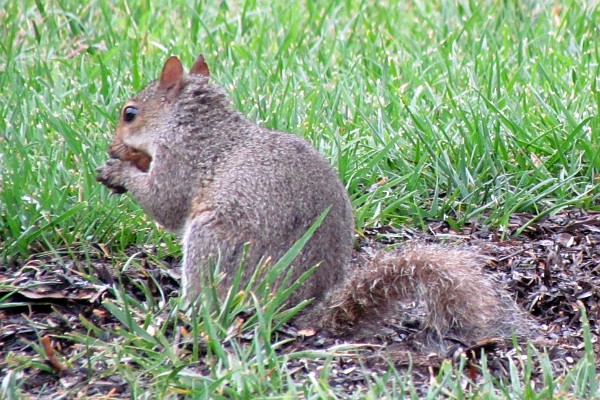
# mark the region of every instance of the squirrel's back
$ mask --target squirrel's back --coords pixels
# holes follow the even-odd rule
[[[293,264],[297,267],[292,278],[296,279],[312,266],[322,264],[292,297],[291,302],[321,296],[344,277],[352,250],[354,221],[352,206],[344,188],[336,174],[322,155],[303,139],[294,135],[257,127],[253,125],[243,141],[227,155],[226,161],[215,171],[215,177],[208,192],[195,199],[190,221],[194,220],[206,207],[210,207],[218,213],[219,224],[228,226],[224,231],[234,233],[235,237],[223,241],[227,246],[241,249],[246,242],[251,246],[245,260],[248,277],[261,258],[270,257],[275,262],[292,247],[326,209],[330,208],[326,217]],[[238,262],[222,260],[222,268],[237,268]],[[228,271],[231,277],[235,271]],[[239,257],[239,250],[234,254]]]

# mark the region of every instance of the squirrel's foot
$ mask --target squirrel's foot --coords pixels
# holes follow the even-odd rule
[[[118,159],[110,158],[112,159],[107,160],[105,164],[97,168],[96,171],[99,175],[95,179],[111,190],[111,194],[122,194],[127,192],[127,190],[123,177],[124,162]]]

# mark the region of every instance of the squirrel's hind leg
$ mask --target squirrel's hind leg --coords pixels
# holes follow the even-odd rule
[[[235,230],[227,228],[213,211],[207,211],[189,221],[185,228],[181,242],[183,254],[182,270],[181,274],[182,278],[181,284],[182,292],[181,296],[186,307],[191,305],[197,300],[202,290],[202,285],[211,282],[210,275],[215,273],[216,267],[220,273],[224,273],[223,281],[220,282],[217,292],[222,299],[229,287],[229,282],[233,277],[242,258],[244,243],[241,234],[236,238],[232,237]]]

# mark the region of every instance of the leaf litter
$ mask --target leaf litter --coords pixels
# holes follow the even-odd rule
[[[91,352],[78,337],[95,336],[107,343],[120,341],[121,322],[103,306],[102,300],[113,297],[111,287],[115,282],[130,296],[143,300],[144,294],[137,283],[145,282],[151,293],[164,301],[178,294],[178,259],[167,259],[159,263],[147,261],[146,255],[152,252],[152,248],[133,248],[141,260],[140,268],[130,268],[117,276],[105,247],[98,245],[98,250],[89,254],[90,259],[78,259],[71,254],[37,254],[9,265],[0,265],[0,377],[12,372],[18,375],[21,390],[33,398],[131,398],[131,388],[124,378],[115,372],[109,356],[94,362],[92,369],[88,363]],[[548,355],[555,376],[565,374],[585,354],[581,308],[585,308],[591,329],[594,354],[600,354],[600,247],[600,212],[572,210],[534,220],[527,214],[513,214],[505,230],[490,230],[476,220],[468,223],[458,232],[446,221],[431,221],[424,232],[405,227],[386,226],[366,230],[359,240],[355,256],[407,241],[438,242],[471,246],[489,258],[486,267],[540,326],[540,336],[531,338],[532,346]],[[318,376],[324,368],[329,368],[329,385],[349,394],[367,388],[372,376],[383,376],[391,364],[400,370],[411,367],[411,382],[424,392],[445,360],[466,360],[468,375],[476,381],[481,350],[485,350],[488,368],[495,374],[508,377],[510,364],[517,356],[514,343],[487,337],[474,344],[455,344],[444,354],[421,352],[413,334],[419,330],[419,317],[408,312],[396,325],[388,326],[388,333],[365,343],[354,343],[359,351],[346,351],[352,344],[306,327],[283,326],[278,332],[278,340],[289,340],[277,350],[280,355],[300,351],[324,352],[337,355],[328,361],[318,357],[300,357],[289,360],[287,368],[296,380],[306,380],[309,375]],[[246,315],[236,319],[232,335],[241,343],[253,341],[253,333],[242,332],[241,325]],[[187,373],[206,375],[210,373],[210,366],[201,362]],[[544,383],[541,366],[534,370],[533,382],[536,386]],[[179,333],[170,332],[174,340]],[[111,350],[94,348],[94,352]]]

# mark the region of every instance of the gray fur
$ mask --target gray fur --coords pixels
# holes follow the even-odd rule
[[[226,293],[241,259],[244,243],[251,243],[242,279],[248,279],[261,258],[279,259],[307,230],[325,209],[331,205],[330,213],[294,262],[297,277],[316,264],[322,264],[290,299],[291,304],[313,297],[316,302],[298,318],[301,323],[348,335],[364,333],[373,317],[382,318],[396,308],[394,303],[412,298],[427,306],[426,330],[434,333],[437,342],[449,334],[468,342],[487,335],[509,335],[513,327],[525,320],[512,302],[506,302],[477,266],[478,256],[470,252],[430,246],[411,247],[402,251],[380,254],[360,269],[349,270],[354,224],[352,207],[344,187],[326,160],[305,140],[293,135],[263,128],[249,121],[231,107],[222,89],[208,82],[208,68],[200,56],[190,74],[183,74],[179,60],[171,58],[165,64],[160,80],[152,83],[129,102],[140,110],[133,124],[121,121],[111,147],[112,158],[98,169],[100,182],[119,192],[128,191],[152,217],[165,227],[181,235],[184,257],[182,275],[183,298],[188,304],[198,297],[203,274],[207,272],[206,264],[219,258],[222,272],[226,274],[219,292]],[[147,173],[123,155],[129,148],[152,159]]]

